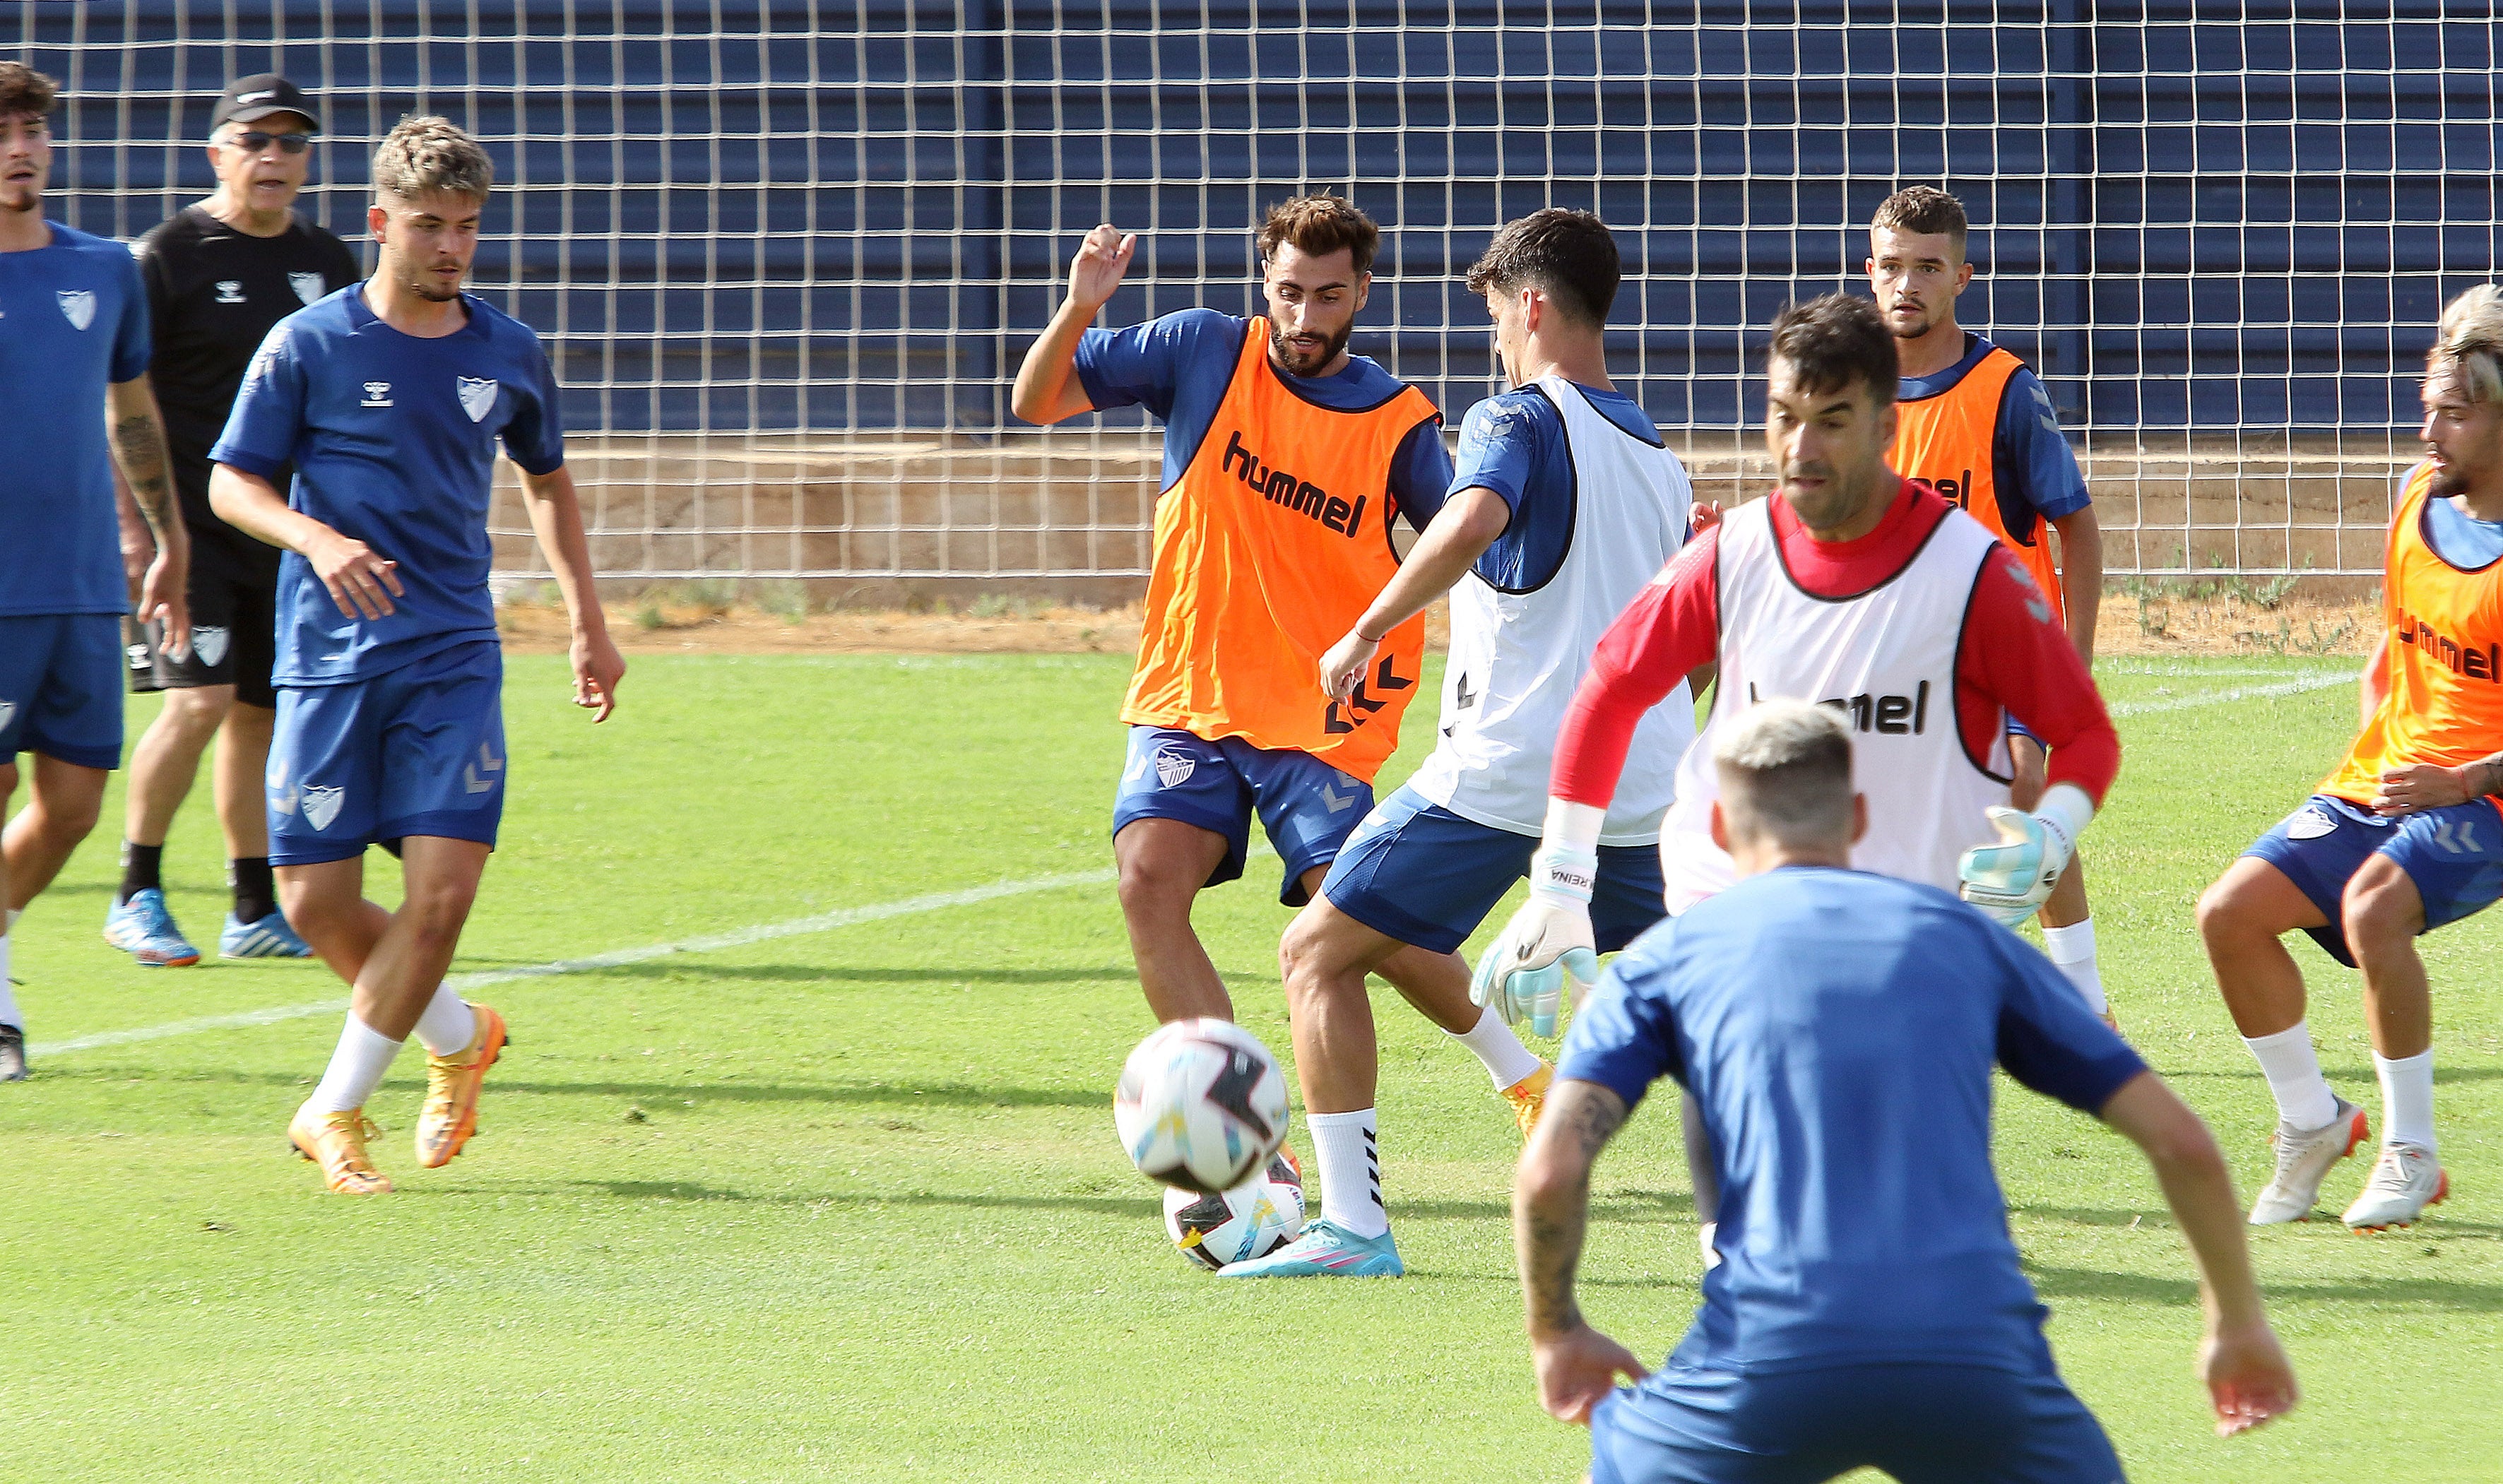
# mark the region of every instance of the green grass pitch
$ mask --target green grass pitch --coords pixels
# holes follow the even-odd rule
[[[0,1089],[0,1474],[12,1479],[1142,1479],[1286,1474],[1329,1479],[1565,1479],[1579,1473],[1584,1439],[1534,1406],[1507,1236],[1512,1123],[1472,1062],[1384,992],[1383,1142],[1389,1194],[1411,1276],[1399,1281],[1217,1284],[1166,1248],[1153,1192],[1115,1147],[1108,1099],[1120,1059],[1149,1028],[1105,871],[1122,657],[636,658],[619,717],[596,730],[566,703],[561,660],[517,658],[509,684],[512,806],[459,970],[515,969],[983,886],[1083,873],[1078,884],[476,991],[509,1015],[516,1046],[490,1080],[479,1138],[446,1170],[418,1171],[407,1146],[424,1068],[412,1051],[372,1104],[394,1197],[332,1197],[282,1147],[284,1124],[329,1054],[333,1013],[39,1055],[32,1083]],[[2307,1394],[2297,1413],[2249,1438],[2213,1439],[2190,1369],[2198,1316],[2189,1264],[2143,1164],[2094,1124],[2004,1087],[2000,1168],[2059,1359],[2141,1480],[2493,1479],[2503,1472],[2503,1057],[2498,1057],[2497,921],[2489,915],[2434,935],[2441,1127],[2454,1196],[2416,1230],[2359,1238],[2330,1221],[2256,1233],[2257,1262]],[[2271,1104],[2209,983],[2189,922],[2197,890],[2332,763],[2354,723],[2349,660],[2109,661],[2100,667],[2129,750],[2112,807],[2086,839],[2106,971],[2127,1032],[2218,1130],[2246,1195],[2265,1175]],[[17,962],[36,1044],[334,998],[341,990],[313,963],[141,970],[96,937],[113,878],[118,793],[95,838],[18,928]],[[1594,1320],[1656,1360],[1688,1324],[1699,1266],[1666,1103],[1642,1112],[1600,1164],[1583,1297]],[[1205,896],[1198,921],[1252,1029],[1284,1051],[1274,859],[1255,858],[1251,880]],[[2353,979],[2305,943],[2316,1032],[2336,1085],[2379,1114]],[[213,941],[224,901],[203,786],[168,853],[172,905],[196,941]],[[1421,711],[1387,789],[1431,739]],[[2333,1212],[2363,1178],[2361,1159],[2332,1177]]]

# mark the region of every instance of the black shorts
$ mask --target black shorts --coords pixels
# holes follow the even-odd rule
[[[270,710],[277,704],[273,684],[276,564],[234,557],[219,542],[193,539],[193,560],[187,587],[192,631],[191,649],[179,660],[162,653],[161,624],[142,624],[132,619],[124,619],[125,655],[132,690],[137,693],[232,684],[237,701]]]

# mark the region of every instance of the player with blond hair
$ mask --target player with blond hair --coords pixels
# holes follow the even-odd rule
[[[463,1001],[443,982],[496,839],[508,774],[500,713],[501,657],[488,578],[493,555],[486,526],[497,443],[518,464],[533,528],[571,616],[575,703],[608,717],[625,665],[606,634],[563,443],[557,388],[536,334],[463,289],[494,175],[479,144],[441,118],[410,118],[394,128],[375,152],[368,224],[379,247],[375,275],[281,320],[257,353],[213,457],[211,502],[220,519],[288,552],[282,562],[277,718],[266,783],[273,861],[287,918],[355,994],[334,1058],[290,1125],[290,1140],[337,1193],[366,1195],[393,1189],[369,1159],[364,1104],[412,1031],[428,1050],[429,1091],[415,1129],[416,1161],[429,1168],[449,1163],[474,1131],[480,1086],[507,1037],[498,1012]],[[395,912],[363,897],[363,853],[377,842],[401,856],[405,897]],[[291,462],[292,488],[283,496],[269,476]]]
[[[2403,479],[2385,540],[2384,631],[2360,675],[2362,727],[2348,754],[2304,805],[2264,834],[2201,897],[2198,922],[2218,987],[2278,1104],[2275,1174],[2248,1213],[2255,1226],[2303,1220],[2314,1209],[2326,1173],[2370,1134],[2366,1113],[2330,1089],[2310,1038],[2303,973],[2280,939],[2300,928],[2342,962],[2359,968],[2384,1119],[2380,1158],[2343,1221],[2357,1231],[2406,1226],[2449,1194],[2433,1122],[2432,1007],[2428,978],[2414,938],[2483,910],[2503,894],[2503,289],[2483,285],[2464,291],[2443,311],[2422,384],[2424,457]]]
[[[1140,404],[1164,422],[1163,469],[1138,662],[1120,712],[1129,739],[1112,819],[1119,899],[1148,1005],[1157,1021],[1233,1016],[1233,1003],[1190,923],[1197,894],[1243,875],[1255,813],[1282,860],[1281,903],[1304,906],[1373,802],[1372,785],[1423,673],[1423,617],[1414,616],[1376,634],[1381,649],[1342,695],[1322,689],[1321,660],[1397,572],[1392,518],[1423,529],[1441,507],[1453,470],[1432,402],[1347,346],[1371,288],[1380,229],[1349,200],[1321,193],[1282,201],[1268,212],[1257,234],[1264,313],[1248,318],[1192,308],[1114,331],[1089,327],[1128,272],[1140,241],[1108,224],[1092,229],[1074,256],[1066,298],[1021,362],[1011,404],[1018,418],[1047,425],[1083,414]],[[1364,1088],[1357,1110],[1310,1115],[1326,1219],[1364,1228],[1381,1217],[1369,1039],[1345,1048]],[[1492,1068],[1528,1059],[1514,1034],[1479,1012],[1442,956],[1410,947],[1386,958],[1378,972]],[[1337,1089],[1317,1096],[1321,1059],[1298,1062],[1310,1107],[1338,1108]]]

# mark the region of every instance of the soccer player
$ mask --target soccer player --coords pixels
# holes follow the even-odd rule
[[[114,470],[117,464],[156,542],[156,553],[138,585],[138,614],[162,623],[170,650],[182,651],[189,637],[183,596],[189,550],[168,475],[163,429],[147,376],[150,348],[147,301],[137,267],[124,247],[46,219],[42,206],[52,155],[49,118],[57,94],[54,81],[15,61],[0,61],[0,401],[20,430],[7,480],[0,482],[0,816],[18,783],[17,753],[35,754],[29,803],[0,831],[0,1082],[25,1078],[24,1018],[12,994],[10,928],[26,905],[50,884],[97,821],[109,771],[120,765],[122,735],[120,618],[132,606],[118,540]]]
[[[1888,468],[1899,376],[1893,334],[1869,302],[1836,294],[1787,307],[1773,321],[1767,363],[1767,445],[1781,476],[1772,497],[1745,503],[1695,537],[1609,628],[1563,722],[1529,898],[1480,960],[1471,989],[1514,1023],[1554,1014],[1560,995],[1588,988],[1594,946],[1591,882],[1604,821],[1642,720],[1698,667],[1719,661],[1712,705],[1701,738],[1687,748],[1660,837],[1668,912],[1678,915],[1735,879],[1731,858],[1711,835],[1712,740],[1766,696],[1813,699],[1842,712],[1861,748],[1872,824],[1852,854],[1858,868],[1953,890],[2007,925],[2021,922],[2044,900],[2120,766],[2119,742],[2081,658],[2010,550],[1936,491]],[[2051,749],[2047,788],[2032,815],[2008,808],[2007,716],[2023,716]],[[1691,1122],[1689,1157],[1707,1255],[1714,1213],[1710,1157]]]
[[[1286,935],[1280,951],[1307,1112],[1320,1164],[1322,1216],[1278,1253],[1224,1268],[1225,1276],[1399,1273],[1374,1162],[1376,1054],[1366,974],[1404,948],[1426,954],[1461,998],[1470,972],[1457,951],[1527,866],[1538,840],[1555,734],[1600,634],[1684,541],[1692,487],[1650,418],[1608,381],[1602,335],[1621,273],[1610,230],[1591,214],[1549,208],[1504,226],[1470,272],[1467,287],[1486,301],[1508,391],[1479,403],[1465,418],[1452,492],[1393,579],[1320,662],[1323,690],[1344,696],[1374,666],[1380,640],[1450,590],[1454,594],[1439,745],[1416,774],[1364,819]],[[1620,950],[1663,914],[1657,841],[1677,757],[1693,734],[1693,706],[1683,686],[1639,723],[1643,751],[1600,832],[1594,930],[1600,952]],[[1489,1071],[1529,1130],[1551,1071],[1490,1009],[1468,1034],[1492,1043]]]
[[[1092,411],[1141,404],[1164,422],[1163,471],[1138,663],[1120,713],[1130,734],[1112,822],[1119,898],[1148,1005],[1159,1021],[1232,1016],[1231,1000],[1190,924],[1196,894],[1243,874],[1255,812],[1282,860],[1281,903],[1302,907],[1372,803],[1371,779],[1396,745],[1398,725],[1423,669],[1423,617],[1384,631],[1380,656],[1343,696],[1320,688],[1320,660],[1398,570],[1389,524],[1399,514],[1421,530],[1440,508],[1452,472],[1432,402],[1347,346],[1369,289],[1379,229],[1348,200],[1320,194],[1283,201],[1267,214],[1258,238],[1266,314],[1246,320],[1208,309],[1185,310],[1114,332],[1088,327],[1129,269],[1138,239],[1098,225],[1074,255],[1067,297],[1019,368],[1011,405],[1018,418],[1047,425]],[[1384,961],[1379,971],[1444,1029],[1468,1037],[1482,1018],[1434,953],[1409,948]],[[1512,1048],[1472,1040],[1482,1060],[1513,1061],[1518,1042]]]
[[[2102,537],[2089,491],[2041,383],[2015,355],[1958,325],[1954,305],[1974,273],[1966,252],[1969,222],[1960,202],[1940,189],[1913,186],[1886,199],[1872,216],[1866,270],[1878,306],[1893,332],[1902,372],[1890,466],[1935,489],[2008,544],[2063,623],[2081,658],[2091,666],[2102,584]],[[2082,860],[2074,857],[2040,914],[2045,951],[2098,1014],[2110,1016],[2098,969]],[[2045,751],[2020,715],[2009,716],[2010,751],[2015,772],[2011,802],[2032,809],[2045,789]],[[2044,534],[2045,524],[2059,533],[2059,560]]]
[[[536,334],[463,289],[494,175],[484,150],[442,118],[410,118],[393,129],[374,153],[368,224],[379,249],[375,275],[283,320],[258,350],[212,459],[211,504],[221,520],[287,551],[280,569],[279,703],[266,784],[272,857],[287,918],[355,994],[327,1071],[291,1122],[290,1142],[321,1166],[328,1190],[362,1196],[393,1189],[368,1157],[364,1103],[412,1031],[428,1050],[429,1091],[414,1135],[418,1164],[434,1168],[454,1159],[473,1131],[480,1086],[506,1037],[496,1010],[464,1002],[442,983],[495,841],[508,774],[499,705],[501,662],[488,580],[492,555],[486,524],[497,443],[519,466],[535,534],[571,615],[574,702],[607,718],[625,666],[605,631],[563,445],[556,387]],[[401,856],[405,897],[395,913],[362,897],[362,855],[377,841]],[[292,490],[282,498],[270,476],[292,463]]]
[[[2428,978],[2414,938],[2488,907],[2503,891],[2503,289],[2479,285],[2444,309],[2422,385],[2424,458],[2405,476],[2387,531],[2383,594],[2385,630],[2360,676],[2362,727],[2346,758],[2304,805],[2260,837],[2201,897],[2197,921],[2221,993],[2278,1104],[2275,1173],[2248,1213],[2254,1226],[2303,1220],[2315,1205],[2325,1173],[2369,1134],[2366,1113],[2334,1093],[2320,1070],[2306,1022],[2305,979],[2280,938],[2301,928],[2341,962],[2359,969],[2383,1112],[2383,1141],[2376,1166],[2343,1219],[2357,1231],[2409,1225],[2449,1193],[2433,1123],[2432,1016]]]
[[[1517,1247],[1540,1399],[1551,1415],[1590,1426],[1593,1484],[1806,1484],[1869,1465],[1899,1479],[2114,1484],[2122,1469],[2101,1427],[2060,1377],[2041,1329],[2047,1312],[2022,1271],[1990,1158],[1993,1064],[2029,1088],[2099,1118],[2142,1149],[2200,1269],[2205,1331],[2197,1362],[2222,1435],[2257,1426],[2296,1404],[2297,1385],[2253,1281],[2227,1165],[2205,1125],[2029,946],[1936,889],[1847,868],[1878,804],[1852,790],[1854,739],[1842,715],[1796,700],[1771,699],[1716,731],[1709,754],[1720,783],[1709,820],[1743,880],[1646,935],[1611,966],[1569,1030],[1546,1115],[1523,1155],[1514,1199]],[[1587,1322],[1574,1298],[1594,1159],[1663,1074],[1703,1106],[1724,1194],[1723,1264],[1705,1274],[1696,1323],[1657,1373]]]
[[[192,646],[180,658],[165,652],[152,629],[133,624],[134,689],[164,691],[164,706],[133,749],[127,785],[122,878],[105,925],[105,937],[143,965],[188,966],[199,958],[166,908],[159,870],[168,832],[213,736],[219,743],[213,786],[234,903],[218,944],[223,958],[307,957],[311,953],[278,910],[260,789],[275,715],[274,642],[279,554],[217,519],[209,508],[210,449],[223,429],[255,350],[281,318],[359,280],[358,260],[340,240],[292,210],[320,125],[311,101],[282,76],[257,75],[234,82],[215,107],[207,152],[219,187],[144,236],[137,250],[152,316],[152,380],[160,400],[190,550],[189,607],[194,624]]]

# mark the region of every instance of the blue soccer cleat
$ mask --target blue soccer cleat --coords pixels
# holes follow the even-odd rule
[[[312,957],[312,950],[291,927],[281,912],[273,910],[252,924],[246,924],[229,912],[220,938],[221,958],[230,960],[272,959],[299,959]]]
[[[1379,1277],[1403,1275],[1404,1268],[1389,1231],[1374,1238],[1358,1237],[1325,1218],[1314,1221],[1300,1237],[1264,1257],[1232,1264],[1220,1269],[1217,1276],[1235,1278],[1328,1276]]]
[[[142,966],[189,966],[199,961],[199,951],[185,939],[169,912],[160,889],[142,889],[109,912],[103,934],[107,942],[131,954]]]

